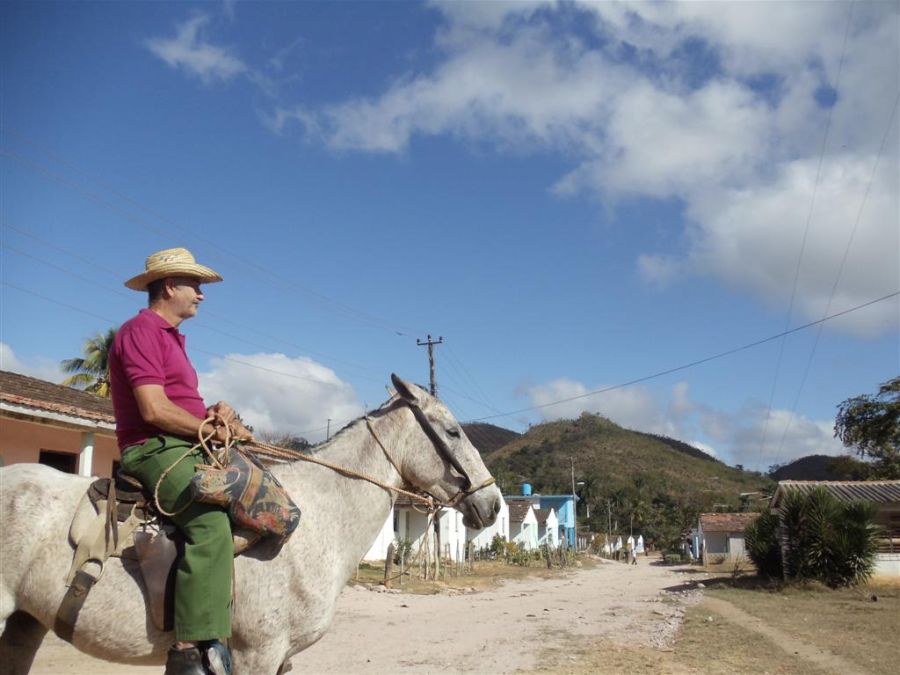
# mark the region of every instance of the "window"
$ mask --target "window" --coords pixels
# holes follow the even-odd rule
[[[39,463],[46,465],[65,473],[77,474],[77,455],[73,453],[45,450],[41,449],[39,455]]]

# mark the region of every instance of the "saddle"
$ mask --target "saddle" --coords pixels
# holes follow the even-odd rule
[[[183,538],[176,528],[157,513],[152,499],[137,480],[119,472],[115,479],[99,478],[91,484],[76,509],[69,531],[69,540],[75,551],[66,583],[68,589],[57,613],[54,629],[59,637],[71,642],[77,618],[89,592],[101,577],[107,560],[114,557],[136,561],[144,584],[143,588],[152,621],[159,630],[168,631],[173,629],[175,563],[183,546]],[[242,528],[233,531],[235,556],[247,550],[261,538],[258,533]]]

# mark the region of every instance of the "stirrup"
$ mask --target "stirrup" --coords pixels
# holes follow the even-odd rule
[[[201,643],[201,650],[203,654],[203,659],[208,671],[212,675],[232,675],[232,662],[229,649],[222,643],[216,640]]]

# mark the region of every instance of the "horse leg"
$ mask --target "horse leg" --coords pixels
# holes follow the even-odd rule
[[[14,612],[6,619],[5,624],[0,640],[0,675],[26,675],[30,670],[36,654],[48,630],[28,613],[20,610]]]

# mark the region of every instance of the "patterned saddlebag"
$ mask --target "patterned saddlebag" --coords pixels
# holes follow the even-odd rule
[[[245,452],[237,446],[231,446],[221,461],[225,468],[206,465],[198,466],[190,487],[194,498],[199,501],[219,505],[225,508],[236,525],[248,528],[265,536],[271,535],[286,539],[298,526],[301,513],[277,479],[252,454]]]

